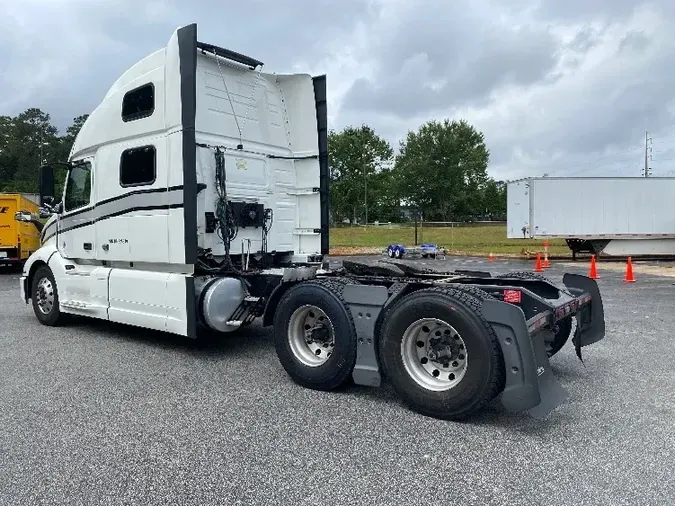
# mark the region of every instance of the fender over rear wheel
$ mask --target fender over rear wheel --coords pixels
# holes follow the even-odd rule
[[[57,285],[51,269],[46,266],[42,266],[37,269],[32,279],[30,295],[34,312],[39,322],[47,326],[58,326],[64,323],[66,315],[61,312],[59,306],[59,297]]]
[[[402,399],[414,410],[425,415],[443,419],[462,420],[480,410],[500,393],[504,386],[505,378],[504,362],[498,340],[492,328],[480,312],[481,304],[478,298],[462,290],[447,288],[433,288],[418,291],[403,297],[388,310],[381,329],[379,350],[384,373]]]
[[[318,390],[333,390],[345,384],[350,378],[356,362],[357,339],[353,319],[341,295],[346,283],[342,280],[321,280],[301,283],[289,289],[283,296],[275,312],[274,321],[274,337],[277,356],[284,369],[295,382],[307,388]]]
[[[550,358],[557,354],[564,346],[572,334],[573,316],[567,316],[559,321],[555,332],[552,339],[546,339],[545,344],[548,357]],[[552,280],[539,274],[525,271],[518,271],[496,276],[498,278],[538,279],[553,284]]]

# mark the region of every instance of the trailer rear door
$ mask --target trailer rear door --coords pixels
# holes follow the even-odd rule
[[[529,179],[509,182],[507,188],[507,239],[516,239],[530,237],[531,209],[531,183]]]

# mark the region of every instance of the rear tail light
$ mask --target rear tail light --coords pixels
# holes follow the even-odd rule
[[[516,290],[508,289],[504,291],[504,302],[513,303],[520,303],[522,299],[522,294],[520,290]]]

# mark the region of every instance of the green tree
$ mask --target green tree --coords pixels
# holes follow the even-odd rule
[[[66,129],[66,134],[65,138],[73,142],[74,142],[81,129],[88,118],[90,114],[86,114],[75,117],[72,124]]]
[[[0,116],[0,191],[6,191],[5,187],[13,180],[18,165],[16,148],[17,146],[15,138],[13,118],[6,116]]]
[[[32,192],[37,190],[37,168],[52,156],[59,143],[57,128],[50,124],[50,115],[37,108],[30,108],[10,120],[9,125],[9,134],[8,151],[16,164],[13,171],[11,182],[12,191],[25,192]]]
[[[464,120],[452,121],[446,119],[442,122],[432,120],[424,124],[416,131],[410,131],[400,145],[400,153],[397,158],[395,168],[401,196],[422,212],[426,220],[457,220],[466,219],[479,213],[484,202],[483,190],[488,181],[487,170],[489,159],[489,151],[486,146],[483,133],[478,131]]]
[[[77,136],[89,115],[85,114],[74,118],[72,124],[67,127],[65,135],[59,137],[59,144],[55,147],[54,156],[51,161],[66,162],[70,156],[70,152]]]
[[[491,179],[486,182],[483,194],[483,206],[488,218],[498,220],[504,219],[506,215],[507,201],[506,186],[503,181],[496,181]]]
[[[378,220],[387,209],[387,202],[382,199],[391,190],[386,177],[391,171],[388,167],[393,159],[393,150],[388,142],[379,136],[369,126],[363,125],[359,127],[348,127],[339,132],[331,130],[328,137],[328,146],[330,174],[330,202],[333,219],[338,222],[349,219],[353,222],[357,219],[361,222]]]
[[[86,120],[87,115],[76,117],[63,136],[58,136],[58,129],[51,124],[50,115],[37,108],[30,108],[15,117],[0,116],[0,191],[21,192],[38,192],[38,168],[41,164],[67,160],[73,143],[77,134]]]

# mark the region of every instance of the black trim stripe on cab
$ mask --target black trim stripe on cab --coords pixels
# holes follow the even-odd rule
[[[197,191],[196,146],[195,128],[196,122],[196,95],[197,51],[197,25],[193,23],[178,30],[177,35],[180,65],[180,86],[182,118],[182,151],[184,202],[185,264],[196,264],[197,260]]]
[[[50,225],[49,229],[56,227],[53,233],[49,234],[45,231],[43,242],[47,241],[57,233],[62,233],[75,228],[80,228],[95,223],[99,221],[139,210],[151,210],[179,208],[183,206],[183,186],[173,186],[166,188],[156,188],[131,191],[120,195],[102,200],[89,207],[61,215],[58,220]],[[140,201],[139,196],[152,196],[149,203]],[[166,195],[170,197],[173,192],[174,202],[162,202]],[[161,195],[160,202],[152,202],[157,195]],[[70,221],[79,221],[76,225],[68,226]],[[96,213],[103,208],[103,213],[97,217]],[[120,202],[120,206],[110,205]],[[105,207],[109,208],[107,213]]]
[[[173,204],[146,206],[135,206],[111,213],[78,223],[75,225],[69,226],[55,231],[49,235],[45,235],[43,242],[45,242],[58,233],[64,233],[73,230],[93,225],[97,222],[116,217],[122,216],[122,215],[138,211],[162,210],[177,209],[184,207],[182,203],[175,203]]]
[[[187,322],[186,329],[187,337],[195,339],[197,337],[196,300],[195,280],[193,276],[185,276],[186,288],[186,316]]]
[[[325,75],[313,77],[313,82],[317,124],[319,158],[320,194],[320,216],[321,238],[321,252],[324,256],[329,254],[329,178],[328,153],[328,141],[327,98],[326,79]]]
[[[157,188],[149,188],[138,190],[129,191],[119,195],[101,200],[95,203],[93,206],[82,209],[71,211],[73,212],[64,213],[64,218],[68,218],[89,212],[97,208],[110,203],[125,199],[132,196],[138,195],[160,193],[165,193],[184,189],[182,184],[177,186]]]
[[[228,49],[218,47],[210,44],[206,44],[201,42],[197,42],[197,48],[204,53],[215,54],[220,57],[248,66],[252,71],[259,66],[263,66],[262,62],[256,59]]]
[[[196,159],[196,107],[197,91],[196,86],[198,42],[197,37],[197,25],[193,23],[178,30],[177,35],[179,59],[180,91],[181,102],[183,186],[184,215],[185,263],[193,265],[197,263],[197,192],[198,194]],[[197,324],[195,308],[195,293],[194,278],[186,275],[186,333],[188,337],[194,338],[197,334]]]
[[[129,208],[105,215],[80,223],[59,230],[59,233],[64,233],[73,230],[92,225],[98,222],[108,219],[121,216],[132,212],[141,211],[164,210],[184,208],[182,203],[177,203],[175,204],[147,206],[138,206]]]
[[[45,242],[56,234],[56,229],[58,221],[59,220],[54,221],[44,228],[41,234],[41,243]],[[46,234],[52,229],[54,229],[54,232],[48,235]]]

